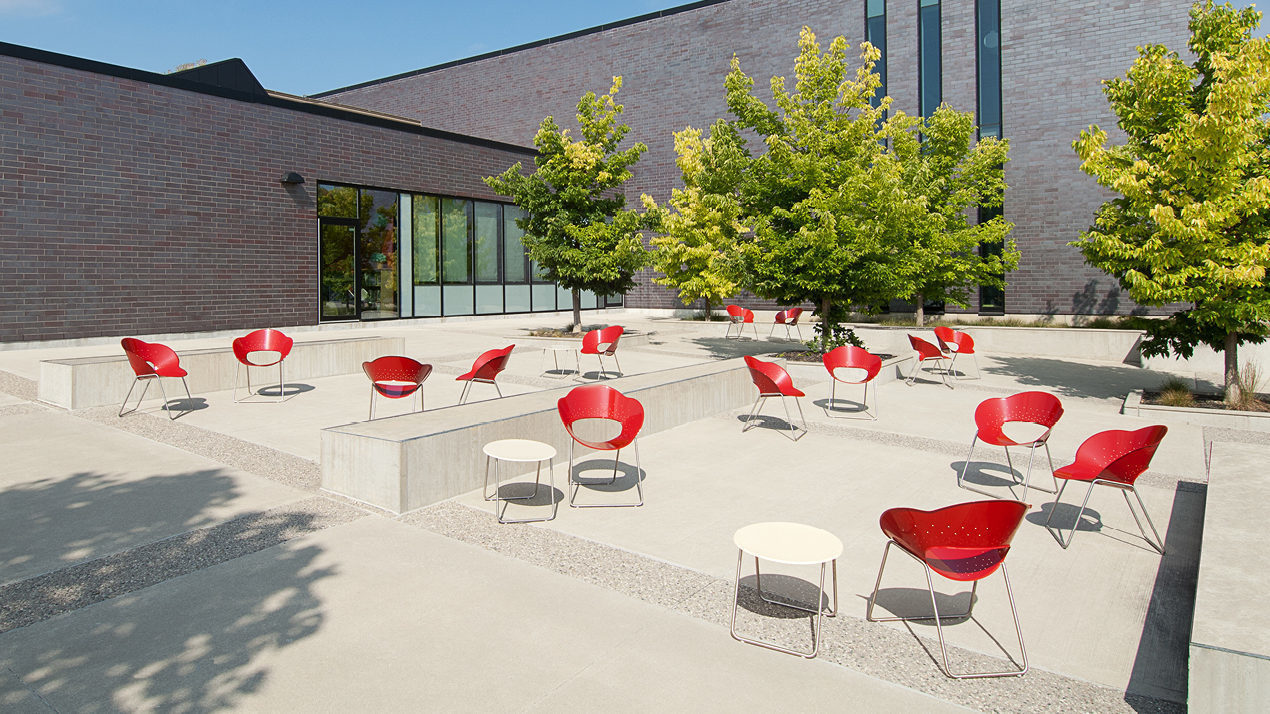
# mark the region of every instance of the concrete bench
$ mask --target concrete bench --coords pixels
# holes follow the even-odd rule
[[[572,383],[559,388],[384,419],[324,429],[321,436],[321,488],[397,513],[415,510],[480,487],[484,473],[483,444],[500,439],[529,438],[553,445],[559,454],[557,463],[567,458],[569,439],[556,412],[556,401],[578,384]],[[641,435],[654,433],[753,403],[757,393],[743,360],[731,359],[602,381],[618,390],[643,402],[646,420]]]
[[[117,354],[94,357],[41,361],[38,400],[69,409],[77,409],[121,403],[135,376],[121,348]],[[405,342],[399,337],[359,336],[305,341],[297,340],[284,364],[284,375],[287,382],[356,373],[361,371],[361,362],[385,355],[400,354]],[[178,350],[181,365],[189,374],[187,381],[192,395],[233,389],[237,362],[228,340],[223,348]],[[264,385],[277,378],[276,369],[256,370]]]
[[[1265,578],[1270,569],[1270,541],[1264,523],[1265,504],[1270,501],[1270,476],[1264,466],[1266,450],[1263,445],[1222,442],[1213,444],[1210,481],[1207,490],[1202,541],[1190,649],[1188,703],[1190,712],[1242,712],[1265,711],[1270,699],[1270,617],[1265,608]]]

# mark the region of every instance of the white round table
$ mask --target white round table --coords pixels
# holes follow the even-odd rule
[[[550,344],[543,347],[542,357],[540,360],[540,370],[546,374],[549,370],[541,369],[545,364],[546,355],[550,352],[553,359],[553,369],[549,371],[552,373],[559,373],[559,378],[564,379],[567,375],[567,371],[561,369],[559,362],[560,355],[563,353],[572,353],[575,358],[575,374],[580,375],[580,359],[576,346],[565,344]]]
[[[814,658],[819,650],[822,616],[835,616],[838,608],[837,561],[843,550],[843,543],[839,538],[824,530],[803,524],[786,522],[763,522],[746,526],[736,531],[733,539],[738,551],[731,630],[732,637],[740,641],[808,658]],[[739,603],[741,569],[746,554],[754,558],[756,591],[762,600],[771,604],[801,610],[815,614],[816,620],[813,632],[813,645],[809,651],[793,650],[765,641],[744,637],[737,633],[736,620]],[[816,603],[814,608],[769,599],[762,592],[759,560],[789,565],[803,566],[812,565],[819,566],[820,572]],[[831,608],[824,607],[826,569],[832,564],[833,603]]]
[[[555,497],[554,476],[554,458],[557,453],[555,448],[548,444],[526,439],[503,439],[484,444],[483,452],[486,456],[485,480],[482,494],[485,500],[494,502],[494,507],[497,520],[501,523],[515,523],[545,521],[554,519],[559,504]],[[505,497],[500,495],[502,481],[501,477],[502,465],[495,465],[495,488],[492,494],[487,494],[490,471],[492,461],[514,464],[536,463],[534,490],[529,496]],[[544,461],[548,463],[548,471],[550,486],[549,494],[552,508],[550,516],[536,518],[510,519],[504,518],[508,501],[521,501],[536,498],[540,487],[541,468]],[[500,512],[499,505],[500,500],[503,504]]]

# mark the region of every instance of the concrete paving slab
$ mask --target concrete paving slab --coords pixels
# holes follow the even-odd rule
[[[250,512],[264,510],[305,497],[305,493],[150,440],[125,433],[60,412],[44,409],[32,413],[0,416],[0,444],[6,459],[0,473],[0,540],[0,583],[11,582],[194,529]]]
[[[956,486],[960,457],[814,433],[795,443],[771,431],[743,433],[732,416],[704,420],[641,440],[646,506],[636,509],[570,509],[562,505],[557,520],[541,526],[626,549],[730,580],[737,564],[732,532],[748,523],[773,520],[800,521],[830,530],[847,544],[839,569],[846,616],[863,617],[885,543],[876,521],[885,508],[900,506],[931,508],[985,498]],[[1185,656],[1174,649],[1172,659],[1143,669],[1139,643],[1157,589],[1171,586],[1157,581],[1161,558],[1143,542],[1117,493],[1094,493],[1083,530],[1070,550],[1063,551],[1044,526],[1053,496],[1033,491],[1028,498],[1035,506],[1016,536],[1009,565],[1030,656],[1038,667],[1113,687],[1133,688],[1151,696],[1178,696],[1176,682],[1185,680]],[[1176,557],[1194,560],[1194,541],[1202,499],[1188,497],[1175,503],[1173,487],[1140,489],[1157,526],[1177,545]],[[980,593],[985,605],[975,613],[987,632],[969,626],[950,629],[949,639],[959,646],[1001,657],[1001,651],[988,632],[1004,643],[1012,642],[1013,626],[1003,587],[995,578]],[[888,566],[880,603],[897,608],[929,608],[922,569],[897,553]],[[605,490],[630,489],[634,472],[611,489],[583,489],[589,503],[602,497],[625,498]],[[506,517],[525,517],[542,503],[511,504]],[[597,469],[611,468],[607,453],[580,460]],[[489,509],[476,491],[458,500],[467,506]],[[1064,505],[1055,520],[1074,519],[1077,507]],[[953,596],[967,589],[943,582],[941,592]],[[789,571],[788,575],[808,580],[811,572]],[[932,627],[918,626],[923,635],[934,636]],[[964,606],[963,594],[952,607]]]
[[[804,661],[734,644],[724,629],[383,518],[369,517],[151,587],[143,591],[0,636],[0,672],[10,671],[58,710],[168,710],[233,708],[252,711],[311,710],[443,711],[576,710],[599,702],[612,711],[644,711],[657,701],[672,708],[719,709],[742,703],[768,709],[835,710],[848,698],[873,711],[954,711],[955,706],[824,663]],[[0,701],[25,696],[11,680],[0,680]]]

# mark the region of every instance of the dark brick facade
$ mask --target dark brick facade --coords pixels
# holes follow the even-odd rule
[[[671,133],[689,125],[704,127],[724,113],[722,81],[734,52],[762,92],[773,74],[792,78],[798,28],[807,24],[825,41],[842,34],[855,46],[864,36],[864,0],[829,2],[810,0],[725,0],[627,24],[330,93],[324,99],[418,118],[426,125],[522,145],[529,143],[542,117],[549,114],[570,126],[578,97],[586,91],[606,92],[612,75],[623,75],[624,119],[632,126],[631,139],[645,142],[651,149],[638,167],[629,195],[647,192],[662,200],[677,183]],[[1012,146],[1007,172],[1006,217],[1016,224],[1014,235],[1024,256],[1006,291],[1006,310],[1011,313],[1127,312],[1132,306],[1107,275],[1085,266],[1079,252],[1065,245],[1090,224],[1094,210],[1110,195],[1081,172],[1070,143],[1091,123],[1113,130],[1115,123],[1100,89],[1100,80],[1122,75],[1133,61],[1139,44],[1161,43],[1180,51],[1186,49],[1188,0],[1008,2],[1002,2],[1003,129]],[[976,105],[976,36],[973,0],[942,0],[943,98],[957,109],[973,111]],[[887,5],[889,91],[897,108],[915,114],[917,99],[917,0],[891,0]],[[674,295],[644,280],[627,298],[630,307],[678,307]]]
[[[480,179],[532,154],[516,147],[446,136],[401,123],[348,116],[344,112],[268,96],[258,100],[173,87],[179,80],[9,46],[0,53],[0,293],[0,342],[314,324],[318,321],[315,193],[318,180],[482,199],[497,199]],[[287,170],[301,173],[307,183],[287,187],[278,180]]]

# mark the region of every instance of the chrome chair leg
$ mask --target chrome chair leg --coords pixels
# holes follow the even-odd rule
[[[188,388],[188,384],[185,377],[181,377],[184,388],[187,393],[187,402],[192,404],[192,396]],[[169,409],[169,415],[170,419],[174,420],[180,416],[184,415],[185,411],[174,417]]]
[[[369,408],[368,420],[374,420],[375,391],[373,385],[371,388]]]
[[[1138,502],[1143,515],[1155,536],[1155,543],[1148,538],[1128,498],[1128,493],[1122,490],[1126,503],[1138,526],[1145,540],[1162,555],[1165,555],[1163,541],[1155,527],[1143,502],[1140,495],[1135,488],[1130,488]]]
[[[150,378],[134,377],[134,380],[121,406],[118,416],[121,417],[127,414],[137,411],[143,401],[151,380]],[[144,382],[143,390],[139,397],[137,404],[133,409],[124,411],[137,382]]]
[[[742,429],[742,433],[744,433],[753,427],[753,419],[757,416],[762,402],[766,400],[766,396],[760,394],[758,398],[747,415],[746,422]]]
[[[569,490],[569,504],[571,508],[637,507],[644,506],[644,500],[641,483],[642,479],[642,469],[637,438],[631,442],[636,456],[636,464],[635,485],[638,501],[634,503],[596,504],[576,504],[576,496],[583,484],[574,477],[574,453],[575,443],[571,438],[569,453],[569,469],[567,483]],[[611,484],[616,482],[621,448],[615,452],[614,463],[614,473],[612,477],[607,483]]]

